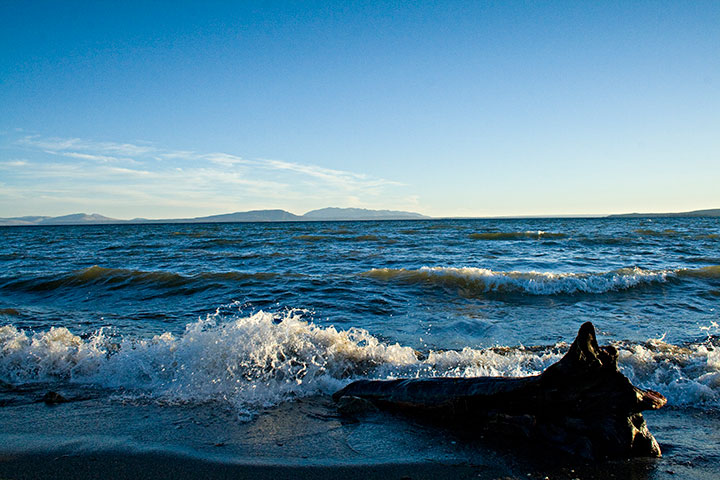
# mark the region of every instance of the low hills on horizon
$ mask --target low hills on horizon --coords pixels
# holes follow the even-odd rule
[[[310,211],[302,215],[296,215],[281,209],[258,210],[189,218],[167,219],[153,219],[137,218],[129,220],[116,219],[97,214],[91,214],[79,213],[54,217],[48,216],[27,216],[7,218],[0,218],[0,226],[86,225],[97,224],[151,224],[174,223],[232,223],[257,222],[325,221],[357,221],[380,220],[426,220],[434,218],[417,213],[402,211],[329,207]],[[607,215],[603,218],[637,218],[690,217],[720,217],[720,209],[706,209],[686,212],[668,213],[636,213]]]
[[[167,219],[153,219],[137,218],[129,220],[114,219],[95,213],[91,214],[79,213],[54,217],[46,216],[29,216],[6,218],[0,218],[0,226],[66,225],[109,224],[149,224],[172,223],[231,223],[256,222],[322,221],[388,220],[405,220],[428,219],[432,218],[417,213],[411,212],[387,210],[373,210],[357,208],[345,208],[330,207],[311,211],[300,216],[280,209],[258,210],[189,218]]]
[[[647,218],[670,217],[668,218],[677,217],[720,217],[720,209],[706,209],[702,210],[698,210],[686,212],[668,213],[639,213],[617,214],[609,215],[608,218]]]

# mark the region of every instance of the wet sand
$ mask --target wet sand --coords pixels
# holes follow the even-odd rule
[[[591,463],[556,453],[514,444],[502,444],[495,438],[476,438],[380,412],[355,419],[339,416],[329,397],[319,397],[287,402],[248,420],[239,420],[236,413],[217,405],[162,405],[95,396],[92,391],[74,392],[84,399],[58,405],[27,401],[41,395],[42,390],[7,402],[0,410],[0,479],[77,479],[106,478],[129,479],[147,478],[268,479],[508,479],[598,479],[667,480],[679,478],[706,480],[717,478],[717,469],[706,456],[708,445],[717,442],[718,419],[699,411],[696,418],[689,418],[685,412],[669,409],[647,415],[648,422],[665,452],[664,458],[624,460]]]
[[[350,480],[373,479],[384,480],[410,478],[415,479],[459,479],[498,478],[498,472],[489,472],[482,468],[465,465],[401,464],[351,466],[306,466],[254,465],[211,462],[204,460],[165,454],[144,454],[105,453],[79,455],[67,454],[59,456],[39,453],[0,457],[0,479],[82,479],[109,478],[135,480],[143,478],[168,479],[253,479],[257,480],[306,479],[339,479]]]
[[[483,480],[498,479],[582,479],[591,480],[624,479],[632,480],[682,478],[703,478],[709,480],[712,476],[685,475],[692,472],[686,469],[659,470],[656,462],[651,460],[624,462],[603,462],[592,464],[546,466],[539,470],[524,461],[512,466],[430,463],[404,463],[340,465],[268,465],[216,462],[203,459],[165,453],[130,453],[126,452],[66,453],[29,452],[24,454],[0,455],[0,478],[9,480],[36,479],[75,479],[82,480],[104,478],[136,480],[140,478],[169,479],[239,479],[270,480],[293,479],[308,480],[341,479],[345,480],[366,479],[372,480],[473,479]]]

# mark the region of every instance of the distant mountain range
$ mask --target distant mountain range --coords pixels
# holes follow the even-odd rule
[[[637,213],[621,214],[609,215],[609,218],[646,218],[669,217],[720,217],[720,209],[707,209],[703,210],[699,210],[686,212],[670,213]]]
[[[330,207],[311,211],[301,215],[296,215],[284,210],[257,210],[191,218],[169,219],[151,219],[137,218],[130,220],[120,220],[96,214],[79,213],[55,217],[45,216],[28,216],[8,218],[0,218],[0,226],[64,225],[117,224],[201,223],[227,223],[260,222],[315,221],[352,221],[375,220],[418,220],[432,218],[417,213],[401,211]],[[635,213],[610,215],[606,218],[648,218],[671,217],[720,217],[720,209],[708,209],[687,212],[669,213]]]
[[[137,218],[130,220],[121,220],[94,214],[79,213],[55,217],[43,216],[30,216],[7,218],[0,218],[0,226],[64,225],[112,224],[205,223],[276,222],[299,221],[348,221],[371,220],[402,220],[425,219],[431,218],[420,214],[411,212],[384,210],[372,210],[356,208],[339,208],[331,207],[308,212],[303,215],[296,215],[283,210],[257,210],[191,218],[169,219],[151,219]]]

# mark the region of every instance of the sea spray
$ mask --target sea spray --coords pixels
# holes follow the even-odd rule
[[[54,327],[47,331],[31,334],[11,326],[0,327],[0,370],[4,381],[15,383],[39,381],[64,381],[131,390],[163,400],[188,402],[227,401],[242,411],[275,404],[284,399],[331,391],[339,387],[343,379],[371,374],[384,365],[396,368],[417,363],[414,350],[407,347],[383,344],[362,329],[337,330],[333,327],[321,328],[302,320],[298,310],[280,316],[262,312],[249,316],[219,322],[215,315],[188,325],[184,333],[178,336],[166,333],[148,339],[123,337],[118,343],[101,331],[84,340],[63,327]]]
[[[662,392],[668,399],[670,405],[681,406],[697,406],[702,405],[720,407],[720,345],[711,338],[706,342],[680,346],[668,344],[658,339],[652,339],[642,344],[634,344],[623,342],[615,344],[618,349],[621,369],[633,383]]]

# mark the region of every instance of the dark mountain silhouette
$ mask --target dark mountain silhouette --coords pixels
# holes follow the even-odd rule
[[[137,218],[130,220],[123,220],[115,219],[96,214],[79,213],[56,217],[38,216],[31,216],[7,218],[0,218],[0,226],[45,225],[79,225],[102,224],[119,224],[130,223],[135,224],[154,223],[222,223],[245,222],[275,222],[298,221],[347,220],[378,220],[401,219],[417,219],[430,218],[416,213],[385,210],[372,210],[352,208],[327,208],[309,212],[301,216],[280,209],[268,210],[257,210],[190,218],[168,219],[153,219]]]
[[[638,213],[620,214],[610,215],[609,218],[630,218],[651,217],[655,218],[660,217],[720,217],[720,209],[707,209],[703,210],[698,210],[686,212],[668,213]]]

